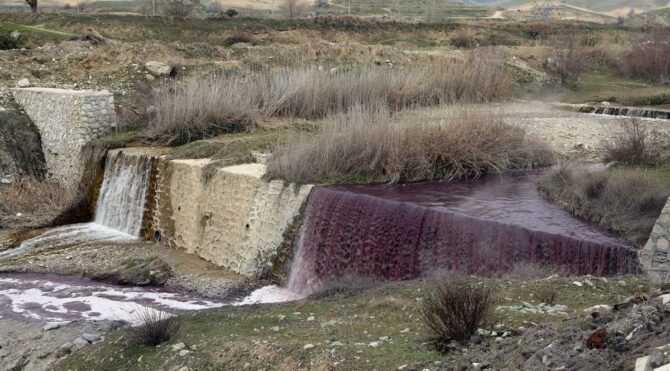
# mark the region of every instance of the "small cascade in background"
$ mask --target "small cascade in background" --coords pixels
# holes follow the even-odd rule
[[[486,276],[498,275],[513,270],[516,265],[528,263],[560,267],[577,274],[616,275],[635,272],[638,266],[635,252],[626,242],[574,217],[547,200],[538,189],[532,174],[521,173],[497,176],[491,176],[469,181],[420,183],[394,186],[339,186],[315,188],[309,197],[288,284],[290,291],[307,295],[328,281],[353,278],[364,278],[382,281],[412,279],[440,271],[455,271]]]
[[[622,116],[638,118],[661,119],[670,120],[670,111],[666,110],[653,109],[636,107],[599,106],[584,105],[579,107],[579,111],[585,113],[608,115],[617,116]]]
[[[68,225],[52,229],[39,236],[22,242],[20,246],[0,253],[0,258],[16,255],[34,248],[42,246],[54,247],[94,241],[130,241],[139,238],[153,163],[153,158],[147,155],[131,153],[120,150],[113,150],[108,152],[105,167],[104,177],[97,202],[94,222],[82,224]]]

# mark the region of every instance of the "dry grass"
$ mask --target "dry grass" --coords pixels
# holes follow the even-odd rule
[[[467,341],[474,332],[482,326],[489,324],[493,321],[496,300],[491,288],[468,282],[462,279],[453,280],[444,280],[436,284],[432,291],[423,301],[422,311],[424,323],[432,332],[439,349],[446,350],[451,341]]]
[[[551,197],[561,202],[572,212],[578,216],[596,223],[607,229],[618,232],[639,247],[645,243],[655,222],[668,199],[670,192],[660,179],[642,170],[634,169],[615,169],[596,172],[589,172],[568,166],[561,166],[543,177],[540,182],[541,188]]]
[[[612,141],[606,143],[604,161],[630,165],[642,165],[657,164],[666,159],[669,145],[668,136],[663,134],[656,130],[652,130],[639,119],[626,119],[621,122],[619,131]]]
[[[136,343],[144,345],[155,346],[170,340],[177,332],[179,328],[179,319],[175,316],[166,312],[145,308],[143,308],[137,312],[135,320],[137,325],[131,328],[131,335]]]
[[[670,29],[666,28],[651,29],[647,34],[640,38],[633,48],[624,58],[621,69],[628,76],[647,79],[647,80],[659,83],[666,83],[670,82],[670,41],[668,37]]]
[[[452,179],[463,177],[476,177],[484,173],[499,172],[510,169],[529,168],[546,165],[552,161],[552,153],[545,145],[530,138],[522,128],[504,123],[500,118],[456,108],[445,112],[444,120],[440,123],[399,122],[382,103],[370,108],[357,106],[347,113],[331,116],[314,136],[305,135],[295,136],[277,148],[269,162],[268,170],[271,177],[282,178],[299,183],[320,182],[377,182]]]
[[[70,207],[78,198],[72,192],[68,191],[55,182],[40,182],[32,178],[27,177],[8,185],[4,186],[0,186],[0,214],[10,215],[23,214],[48,215],[54,215]]]
[[[154,98],[156,113],[150,123],[148,134],[163,143],[182,144],[192,140],[205,138],[227,132],[252,129],[260,117],[287,117],[307,119],[320,119],[334,113],[344,112],[356,105],[366,106],[382,102],[392,111],[400,110],[408,107],[434,105],[443,103],[500,101],[508,99],[511,93],[512,81],[504,66],[504,59],[493,51],[472,52],[464,63],[453,63],[428,67],[418,67],[399,70],[380,67],[343,70],[333,73],[311,68],[286,68],[267,71],[249,76],[209,76],[174,82],[161,88]]]

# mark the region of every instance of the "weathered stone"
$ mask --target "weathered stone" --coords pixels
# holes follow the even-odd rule
[[[157,230],[168,240],[171,246],[199,256],[220,266],[249,277],[259,277],[266,273],[284,239],[284,234],[298,214],[312,187],[287,184],[280,180],[267,181],[263,179],[267,167],[260,164],[241,165],[215,169],[205,177],[204,172],[211,160],[176,160],[167,163],[165,172],[170,174],[170,179],[165,181],[163,185],[167,193],[163,198]]]
[[[47,167],[48,175],[65,186],[73,187],[78,185],[84,170],[82,160],[82,149],[86,142],[109,132],[116,126],[116,120],[113,102],[113,95],[106,91],[82,91],[41,88],[29,88],[25,89],[13,89],[13,94],[17,103],[21,105],[40,131],[41,140]],[[103,108],[111,114],[101,116],[98,111]]]
[[[146,62],[145,67],[150,74],[154,76],[159,77],[169,76],[173,72],[173,68],[167,64],[161,62],[155,61]]]
[[[16,85],[20,88],[26,88],[30,86],[31,84],[29,80],[27,79],[22,79],[18,81]]]

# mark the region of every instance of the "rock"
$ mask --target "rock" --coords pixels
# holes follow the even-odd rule
[[[20,88],[26,88],[31,86],[31,84],[29,80],[27,79],[22,79],[18,81],[16,85]]]
[[[279,326],[275,326],[270,329],[275,332],[276,332],[280,331],[280,327]]]
[[[618,281],[618,284],[622,287],[626,287],[627,283],[625,282],[627,281],[622,280]]]
[[[182,342],[175,344],[171,347],[173,351],[178,352],[176,351],[180,351],[186,348],[186,345]]]
[[[368,344],[370,345],[367,346],[374,348],[378,347],[380,344],[380,342],[375,341]]]
[[[48,323],[42,327],[42,331],[47,331],[56,330],[60,328],[60,323],[54,322],[50,322]]]
[[[10,37],[14,40],[18,40],[22,35],[21,33],[17,31],[14,31],[10,33]]]
[[[409,366],[406,364],[400,366],[399,365],[398,370],[403,370],[407,368]]]
[[[651,361],[650,356],[646,356],[644,357],[638,358],[635,363],[635,371],[652,371]]]
[[[586,342],[586,346],[590,349],[601,349],[607,347],[607,342],[606,335],[607,337],[607,332],[605,328],[601,328],[593,332],[589,337]]]
[[[71,353],[73,346],[74,348],[74,343],[68,342],[60,346],[55,355],[57,359],[58,358],[61,358],[66,355],[70,353]]]
[[[590,287],[593,288],[595,286],[593,282],[588,279],[586,279],[584,280],[584,284],[585,284]]]
[[[315,319],[315,317],[313,316],[309,316],[307,319],[307,321],[314,321]]]
[[[85,333],[81,335],[81,337],[91,343],[92,343],[99,340],[100,339],[100,335],[96,334]]]
[[[585,345],[582,342],[577,342],[573,348],[574,351],[582,353],[585,349]]]
[[[73,341],[74,349],[77,350],[81,349],[90,344],[89,343],[85,338],[79,337]]]
[[[189,354],[190,352],[191,354],[191,351],[186,349],[184,349],[178,352],[179,356],[183,357]]]
[[[163,77],[168,76],[173,72],[173,68],[167,64],[161,62],[155,61],[150,61],[145,63],[145,67],[150,74],[156,77]]]
[[[316,346],[313,344],[307,344],[302,348],[305,350],[309,350],[314,348]]]
[[[649,357],[650,365],[651,367],[656,368],[661,366],[665,364],[664,359],[665,358],[663,352],[659,350],[654,350]]]
[[[572,284],[578,287],[582,287],[583,285],[582,283],[578,281],[574,281],[573,283],[572,281]]]
[[[145,74],[145,79],[148,81],[154,81],[156,78],[151,74]]]

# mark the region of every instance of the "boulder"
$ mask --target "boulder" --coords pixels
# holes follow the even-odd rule
[[[27,79],[22,79],[17,82],[17,87],[22,88],[26,88],[31,86],[31,84],[29,80]]]
[[[173,68],[167,64],[161,62],[155,61],[146,62],[145,67],[150,74],[156,77],[163,77],[168,76],[173,72]]]

